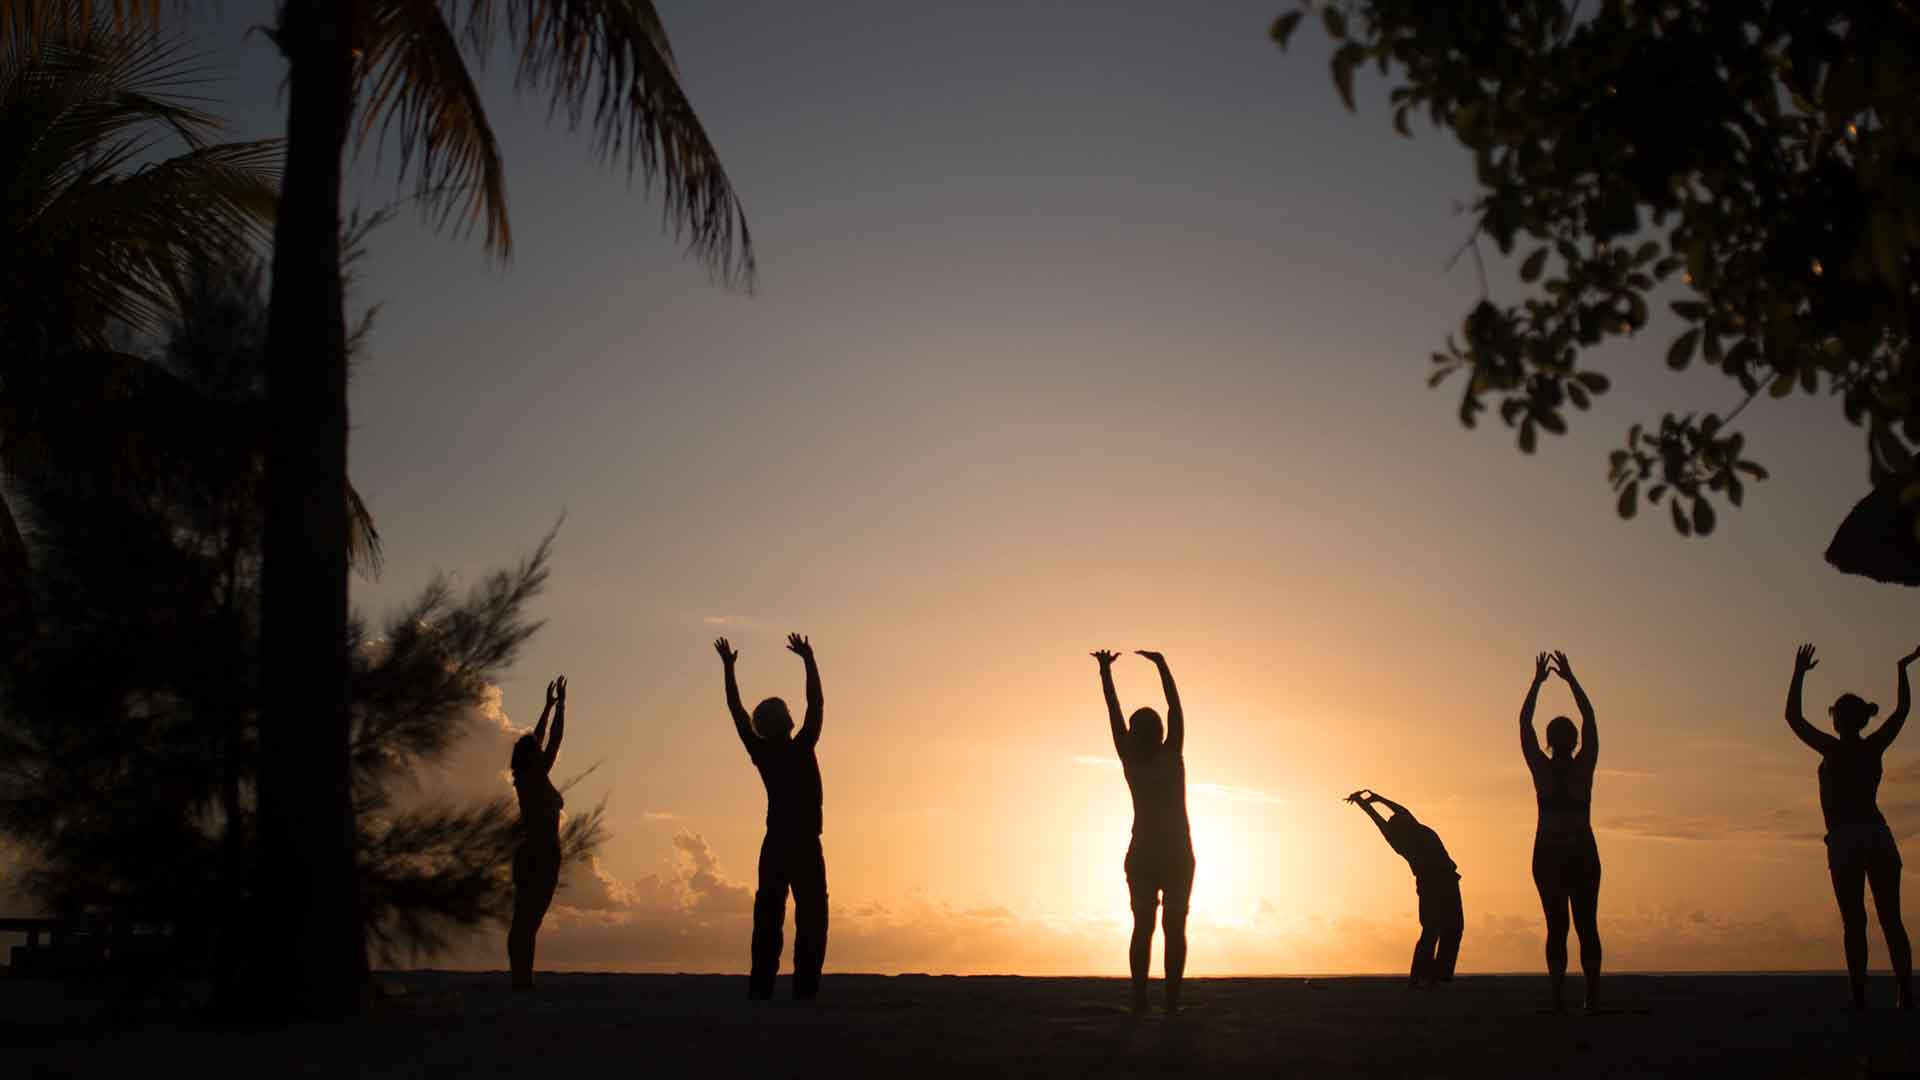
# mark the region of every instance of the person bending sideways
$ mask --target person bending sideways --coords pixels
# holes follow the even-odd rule
[[[1364,788],[1348,796],[1346,801],[1357,805],[1369,815],[1393,850],[1407,860],[1415,878],[1421,933],[1413,953],[1409,987],[1451,982],[1464,928],[1464,918],[1457,869],[1436,832],[1419,821],[1404,806]],[[1374,804],[1387,807],[1395,816],[1383,819]]]
[[[1920,647],[1898,661],[1898,696],[1894,712],[1870,736],[1864,731],[1879,706],[1844,692],[1828,710],[1837,736],[1819,731],[1805,720],[1801,708],[1804,676],[1818,664],[1811,643],[1798,648],[1786,704],[1786,719],[1793,733],[1822,757],[1818,772],[1819,796],[1825,824],[1831,882],[1842,917],[1844,945],[1853,1009],[1865,1008],[1868,949],[1864,893],[1869,886],[1896,978],[1898,1008],[1914,1008],[1911,947],[1901,916],[1899,888],[1902,862],[1893,834],[1877,806],[1877,790],[1882,777],[1882,756],[1903,728],[1912,704],[1907,668],[1920,656]]]
[[[790,633],[787,647],[805,663],[807,706],[804,720],[797,735],[785,700],[772,696],[758,703],[750,716],[742,705],[734,672],[738,654],[723,637],[713,643],[723,663],[727,704],[738,735],[761,778],[767,794],[766,834],[760,851],[753,917],[749,998],[760,1001],[771,998],[780,960],[787,894],[793,893],[795,922],[792,997],[811,1000],[817,994],[825,952],[828,927],[828,896],[822,844],[822,782],[815,750],[821,732],[823,697],[813,650],[805,636]]]
[[[1161,717],[1150,707],[1139,708],[1124,722],[1110,671],[1116,654],[1103,649],[1092,654],[1097,661],[1115,749],[1122,763],[1134,807],[1132,838],[1124,863],[1134,920],[1129,956],[1135,1011],[1145,1011],[1155,910],[1163,906],[1165,1001],[1168,1012],[1177,1012],[1187,950],[1186,929],[1195,865],[1186,806],[1183,753],[1184,719],[1178,693],[1165,658],[1158,652],[1138,651],[1157,666],[1167,702],[1167,720],[1163,739]]]
[[[532,989],[536,935],[556,891],[561,863],[559,832],[563,798],[549,778],[564,735],[567,680],[563,675],[548,683],[544,707],[534,732],[517,740],[510,755],[510,770],[519,805],[521,834],[512,865],[513,911],[508,937],[511,983],[515,991]],[[546,738],[549,715],[552,719],[551,738]]]
[[[1585,1008],[1595,1009],[1602,961],[1601,943],[1597,928],[1597,903],[1602,867],[1590,821],[1590,807],[1597,755],[1597,727],[1591,703],[1574,675],[1565,652],[1537,654],[1535,674],[1520,714],[1520,743],[1535,789],[1539,813],[1531,867],[1547,923],[1546,955],[1556,1011],[1565,1009],[1566,936],[1570,917],[1580,942],[1580,959],[1586,986]],[[1566,681],[1583,720],[1578,730],[1567,716],[1556,717],[1546,726],[1547,753],[1542,752],[1532,723],[1538,691],[1551,672]]]

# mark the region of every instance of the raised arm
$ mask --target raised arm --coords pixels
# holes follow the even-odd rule
[[[1347,796],[1345,801],[1358,806],[1367,813],[1381,833],[1391,844],[1391,838],[1387,836],[1386,826],[1388,822],[1372,807],[1372,802],[1380,798],[1377,794],[1367,789],[1362,789]]]
[[[1097,650],[1091,654],[1098,662],[1104,698],[1109,717],[1112,737],[1116,753],[1122,758],[1126,758],[1125,741],[1126,731],[1123,716],[1111,675],[1111,665],[1118,655],[1110,650]]]
[[[549,771],[556,762],[564,733],[567,685],[566,676],[559,676],[550,684],[548,692],[549,697],[548,704],[552,711],[553,723],[550,737],[545,744],[543,753],[546,767]]]
[[[1590,763],[1597,761],[1597,727],[1594,710],[1586,693],[1572,671],[1566,653],[1557,650],[1553,655],[1556,672],[1567,682],[1581,716],[1580,745],[1577,759]]]
[[[548,722],[554,708],[556,697],[556,681],[550,681],[546,689],[544,706],[532,735],[537,746],[544,746]]]
[[[1794,669],[1787,698],[1785,712],[1787,723],[1794,734],[1810,747],[1824,754],[1837,742],[1835,738],[1817,730],[1805,720],[1802,710],[1802,694],[1804,675],[1817,665],[1814,646],[1810,643],[1801,645],[1796,652]]]
[[[1166,720],[1166,747],[1176,754],[1182,752],[1184,739],[1184,718],[1177,689],[1164,655],[1154,651],[1138,650],[1137,653],[1153,662],[1159,671],[1168,708]]]
[[[806,675],[806,711],[802,726],[795,741],[802,746],[811,746],[817,742],[821,732],[823,711],[823,693],[814,653],[808,639],[796,633],[791,633],[788,640],[788,649],[803,658]]]
[[[1416,820],[1412,814],[1403,806],[1384,796],[1380,796],[1376,793],[1372,793],[1372,802],[1377,802],[1385,806],[1392,811],[1397,817],[1404,816],[1410,821]]]
[[[1908,668],[1911,663],[1920,658],[1920,646],[1898,662],[1898,695],[1894,711],[1880,727],[1867,739],[1883,750],[1897,737],[1906,722],[1911,704]]]
[[[1543,652],[1536,655],[1536,668],[1532,682],[1520,712],[1520,739],[1523,756],[1531,767],[1544,760],[1545,754],[1540,748],[1533,720],[1536,707],[1538,691],[1548,675],[1549,656]]]
[[[735,667],[738,655],[737,650],[732,649],[727,639],[723,637],[714,641],[714,646],[723,662],[726,701],[738,735],[743,745],[751,756],[756,747],[757,738],[752,729],[749,715],[742,704],[737,685]]]

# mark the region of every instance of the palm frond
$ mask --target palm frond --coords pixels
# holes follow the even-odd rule
[[[221,123],[189,92],[201,78],[194,59],[176,39],[114,30],[101,5],[85,31],[52,29],[32,42],[18,36],[0,39],[0,231],[0,333],[10,345],[58,338],[98,347],[116,321],[151,331],[187,265],[231,261],[265,241],[276,207],[282,152],[278,140],[216,144]],[[154,163],[169,138],[185,143],[186,153]]]
[[[384,561],[381,539],[372,514],[357,490],[349,481],[346,492],[348,507],[348,556],[350,564],[368,576],[377,578]]]
[[[192,265],[241,259],[267,239],[277,202],[282,151],[279,139],[207,146],[121,176],[89,175],[63,192],[28,225],[20,239],[21,250],[46,254],[80,338],[93,341],[115,320],[142,329],[153,329],[176,297],[182,276]]]
[[[52,35],[83,33],[104,22],[115,29],[158,28],[165,5],[161,0],[106,0],[96,3],[91,0],[0,0],[0,36],[30,42]],[[184,6],[176,2],[175,9]]]
[[[516,90],[547,97],[551,117],[563,118],[568,130],[588,132],[592,155],[602,161],[623,161],[644,190],[661,198],[663,226],[723,283],[751,288],[756,267],[744,210],[719,156],[686,95],[662,22],[649,0],[385,0],[370,23],[362,133],[391,130],[400,142],[403,171],[415,170],[429,214],[485,224],[488,249],[505,256],[511,250],[498,150],[460,53],[483,61],[502,23],[517,54]]]
[[[416,194],[438,228],[453,224],[462,231],[482,223],[486,249],[505,255],[512,249],[504,171],[501,153],[454,33],[442,17],[437,0],[393,0],[372,10],[362,63],[364,99],[359,104],[358,144],[364,146],[371,136],[395,138],[400,156],[399,171],[416,174]]]

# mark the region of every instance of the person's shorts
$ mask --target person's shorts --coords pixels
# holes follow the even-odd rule
[[[1124,863],[1132,908],[1136,915],[1151,914],[1162,902],[1169,913],[1184,914],[1188,911],[1196,865],[1191,849],[1163,852],[1145,852],[1130,847]]]
[[[1836,871],[1899,871],[1902,862],[1895,839],[1889,827],[1883,823],[1838,825],[1829,830],[1825,839],[1830,869]]]

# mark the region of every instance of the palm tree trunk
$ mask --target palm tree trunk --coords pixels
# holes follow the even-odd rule
[[[280,1015],[323,1017],[350,1015],[362,1008],[369,974],[354,858],[348,753],[346,460],[347,456],[346,344],[339,242],[342,155],[350,117],[352,0],[285,0],[276,40],[289,61],[287,156],[276,227],[269,315],[269,449],[262,591],[265,693],[259,790],[260,858],[252,984],[274,983],[274,993],[255,998]]]

